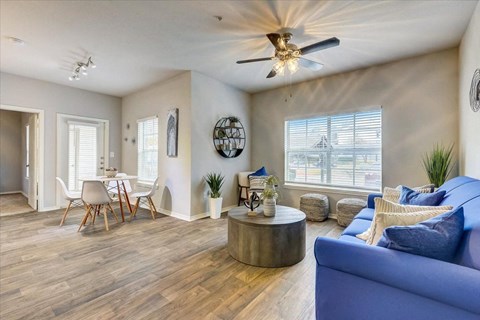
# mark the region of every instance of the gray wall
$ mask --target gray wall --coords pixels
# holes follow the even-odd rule
[[[265,165],[267,169],[277,175],[283,180],[284,174],[284,123],[285,119],[354,111],[379,105],[383,107],[383,186],[394,186],[404,184],[413,186],[425,184],[428,180],[421,163],[422,155],[438,142],[446,144],[458,142],[458,49],[451,49],[435,53],[306,82],[287,88],[272,90],[253,95],[252,116],[252,167],[256,168]],[[283,189],[281,202],[298,208],[300,195],[307,193],[306,189]],[[355,192],[339,192],[328,190],[320,190],[331,198],[330,208],[333,213],[337,199],[359,194]],[[287,97],[291,91],[292,98]],[[459,171],[455,170],[454,175]]]
[[[128,173],[137,174],[137,145],[131,144],[131,138],[137,135],[136,120],[158,114],[159,120],[159,167],[160,189],[153,199],[159,211],[187,220],[204,217],[208,209],[207,190],[203,180],[204,175],[212,171],[221,172],[226,178],[222,196],[224,197],[223,207],[236,205],[237,189],[236,173],[250,168],[250,140],[247,140],[247,147],[239,158],[227,159],[220,157],[213,147],[212,134],[214,126],[220,117],[234,115],[240,118],[246,129],[248,139],[250,139],[249,128],[250,122],[249,115],[250,95],[197,72],[186,72],[180,75],[123,98],[123,121],[122,128],[123,136],[129,139],[123,142],[122,169]],[[179,126],[178,157],[170,158],[166,156],[166,125],[168,109],[179,108]],[[126,129],[128,123],[131,129]]]
[[[122,102],[122,136],[129,141],[122,141],[122,171],[135,175],[137,174],[137,144],[132,144],[131,139],[137,137],[137,120],[148,117],[157,115],[159,120],[159,145],[158,172],[160,188],[153,199],[158,211],[165,213],[179,216],[188,220],[191,213],[191,110],[191,75],[188,71],[177,76],[125,97]],[[168,109],[179,108],[178,157],[169,159],[166,154],[166,128]],[[131,129],[126,128],[128,123]]]
[[[112,166],[120,166],[120,160],[119,155],[121,151],[121,99],[116,97],[101,94],[78,89],[5,73],[0,73],[0,104],[45,110],[45,125],[44,129],[45,141],[44,179],[44,209],[50,209],[56,207],[56,114],[60,113],[105,119],[110,121],[110,144],[109,149],[114,152],[117,156],[109,161]],[[88,81],[87,78],[80,81]]]
[[[480,178],[480,142],[479,138],[480,126],[480,111],[474,113],[470,107],[469,98],[469,93],[473,74],[476,68],[480,68],[480,3],[478,3],[474,12],[468,28],[463,37],[460,48],[460,68],[459,91],[459,113],[460,123],[459,127],[460,133],[460,148],[459,152],[460,156],[460,170],[461,174],[468,175],[473,177]]]
[[[250,170],[250,147],[251,143],[250,124],[250,95],[246,93],[200,73],[192,72],[192,174],[191,178],[192,188],[192,202],[191,209],[193,213],[208,212],[208,189],[202,178],[209,172],[219,172],[225,176],[225,181],[222,189],[223,207],[236,206],[238,200],[237,185],[238,187],[237,172]],[[216,152],[212,140],[213,130],[216,123],[220,118],[226,116],[235,116],[239,118],[245,129],[246,137],[246,147],[240,156],[236,158],[223,158]]]
[[[22,172],[22,114],[18,112],[0,110],[0,193],[22,191],[22,181],[23,179]]]

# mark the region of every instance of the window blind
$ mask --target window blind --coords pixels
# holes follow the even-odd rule
[[[379,109],[371,111],[342,114],[297,120],[290,120],[285,122],[285,181],[298,184],[306,184],[372,190],[381,190],[381,157],[382,113]]]
[[[139,181],[144,181],[153,182],[156,178],[158,174],[158,117],[143,119],[137,121],[138,129],[138,177]]]
[[[93,125],[73,123],[69,123],[69,134],[68,169],[68,179],[69,189],[78,191],[82,189],[82,181],[77,180],[80,179],[78,178],[96,176],[97,174],[97,126]]]

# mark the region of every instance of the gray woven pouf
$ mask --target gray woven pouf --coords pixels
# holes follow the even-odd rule
[[[351,223],[353,219],[362,209],[366,207],[367,203],[365,200],[356,198],[345,198],[338,201],[336,207],[337,219],[337,223],[342,226],[347,226]]]
[[[313,193],[309,193],[311,194],[306,194],[301,196],[300,201],[300,210],[306,214],[306,219],[312,221],[323,221],[328,218],[329,208],[329,204],[328,197],[325,195]]]

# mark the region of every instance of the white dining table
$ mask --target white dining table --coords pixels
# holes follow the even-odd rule
[[[120,208],[122,218],[122,222],[125,222],[125,219],[121,194],[123,189],[127,206],[130,213],[132,213],[132,208],[124,182],[126,180],[133,180],[138,178],[138,176],[127,175],[125,176],[118,176],[114,177],[100,176],[89,177],[79,178],[80,181],[95,181],[108,182],[115,181],[117,186],[117,190]]]

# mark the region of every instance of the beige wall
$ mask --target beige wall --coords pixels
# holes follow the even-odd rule
[[[158,210],[164,213],[175,215],[186,219],[190,218],[191,188],[191,72],[186,72],[177,76],[125,97],[122,101],[122,137],[129,141],[122,141],[122,163],[121,170],[130,174],[137,174],[137,145],[131,142],[132,138],[137,138],[137,120],[148,117],[157,115],[159,120],[159,143],[158,172],[160,188],[153,199]],[[168,109],[179,108],[178,157],[169,159],[166,154],[166,129]],[[131,129],[126,128],[128,123]]]
[[[45,110],[45,125],[44,129],[45,145],[44,174],[44,191],[45,197],[43,205],[45,209],[53,209],[56,205],[56,114],[60,113],[105,119],[110,121],[110,144],[109,149],[118,156],[109,160],[112,166],[119,166],[120,162],[119,155],[121,151],[121,99],[115,97],[51,83],[5,73],[0,73],[0,104],[6,105]]]
[[[22,119],[22,114],[19,112],[0,110],[0,193],[14,192],[18,192],[22,191]]]
[[[446,144],[456,143],[458,139],[458,49],[448,50],[315,80],[288,87],[264,92],[253,95],[252,112],[252,167],[256,168],[265,165],[268,170],[283,179],[284,175],[284,120],[294,118],[303,118],[308,116],[349,112],[381,105],[383,110],[383,186],[393,186],[404,184],[413,186],[427,183],[427,177],[421,165],[422,155],[438,142]],[[281,203],[295,207],[299,207],[299,197],[308,190],[283,189]],[[320,192],[329,195],[332,213],[338,199],[352,195],[352,193],[340,193],[323,190]],[[289,97],[290,91],[293,96]]]
[[[237,172],[250,170],[250,144],[251,140],[250,129],[250,95],[212,78],[196,72],[192,72],[192,174],[191,178],[192,186],[192,212],[196,214],[208,211],[208,189],[202,178],[209,172],[221,172],[226,178],[222,189],[223,207],[236,206],[238,200],[237,185]],[[214,126],[219,119],[228,116],[235,116],[239,118],[245,129],[246,135],[246,147],[240,156],[236,158],[223,158],[215,150],[212,139]]]
[[[480,68],[480,4],[477,4],[468,28],[463,37],[460,47],[460,55],[459,104],[459,130],[460,146],[459,150],[460,160],[460,173],[464,175],[480,178],[480,111],[474,113],[470,107],[469,98],[469,93],[473,74],[476,69]]]

